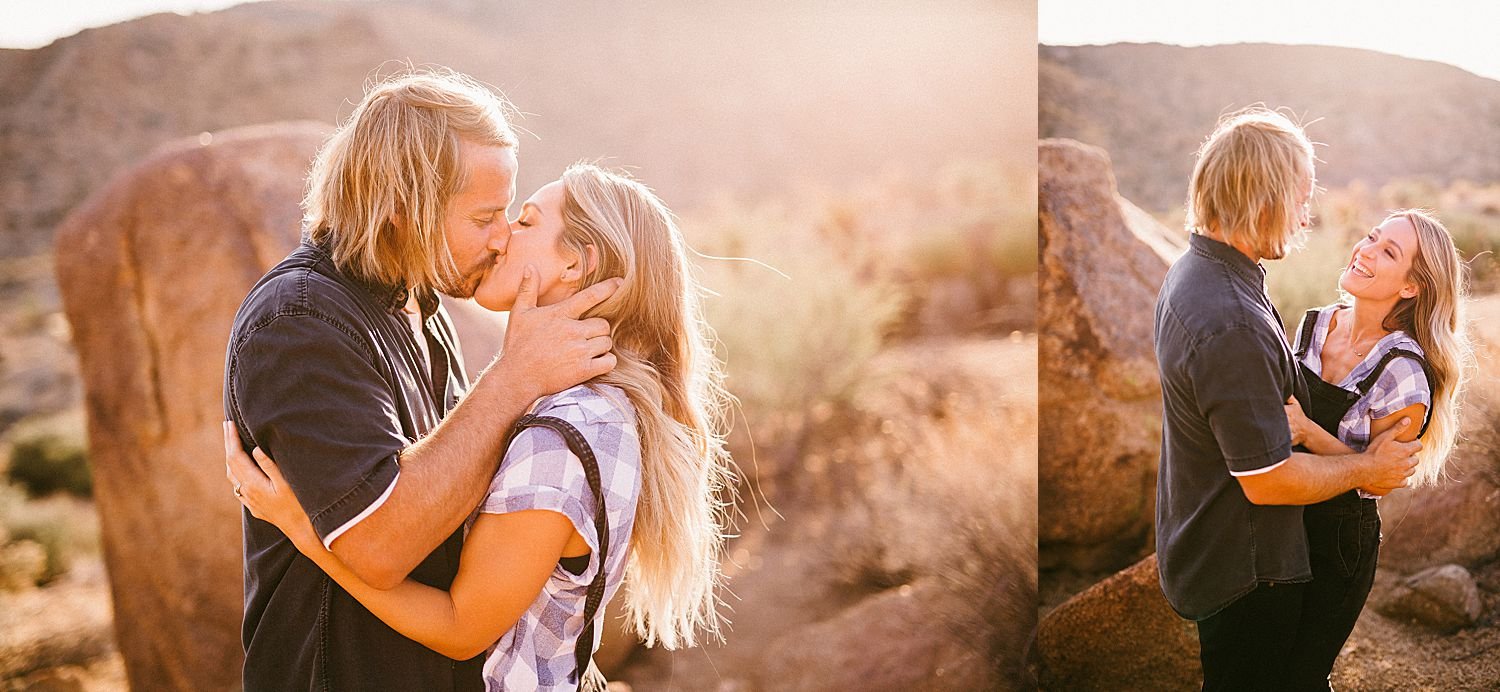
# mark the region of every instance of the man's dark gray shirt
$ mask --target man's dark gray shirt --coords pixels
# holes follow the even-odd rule
[[[1165,596],[1178,613],[1195,621],[1210,616],[1264,582],[1301,582],[1311,578],[1301,507],[1250,504],[1234,476],[1265,472],[1288,458],[1293,451],[1284,405],[1290,395],[1306,402],[1305,384],[1299,374],[1280,319],[1265,290],[1264,270],[1234,247],[1194,233],[1187,252],[1170,267],[1161,289],[1155,311],[1154,339],[1163,395],[1163,436],[1158,478],[1156,529],[1159,572]]]
[[[326,545],[385,501],[399,474],[399,452],[435,427],[468,386],[452,324],[434,296],[422,297],[424,330],[432,362],[429,370],[402,306],[407,302],[404,289],[358,281],[337,269],[325,249],[305,242],[254,285],[236,315],[229,341],[224,388],[226,414],[238,427],[245,449],[258,445],[277,463]],[[401,635],[382,623],[302,555],[278,529],[243,513],[245,558],[244,683],[245,690],[482,690],[480,658],[457,663]],[[463,535],[458,529],[419,564],[409,577],[432,586],[448,589],[457,571]]]

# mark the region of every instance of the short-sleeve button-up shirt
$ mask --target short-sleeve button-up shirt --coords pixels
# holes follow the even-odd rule
[[[423,330],[432,359],[429,368],[411,324],[399,308],[407,302],[404,288],[362,282],[338,269],[325,249],[306,241],[254,285],[235,317],[228,348],[224,390],[226,415],[238,426],[245,449],[257,445],[276,461],[325,544],[370,514],[388,497],[400,473],[399,452],[437,426],[467,385],[454,328],[434,295],[423,295]],[[245,561],[244,686],[246,690],[481,690],[480,659],[457,663],[393,631],[330,579],[274,526],[243,513]],[[463,538],[459,529],[417,566],[409,577],[435,587],[448,588],[456,575]]]
[[[1163,395],[1163,437],[1158,479],[1156,530],[1159,572],[1167,600],[1183,617],[1204,619],[1264,582],[1297,582],[1311,579],[1301,506],[1260,506],[1250,503],[1234,476],[1266,472],[1293,453],[1284,404],[1291,395],[1306,402],[1307,394],[1277,312],[1266,294],[1263,269],[1238,250],[1202,235],[1192,234],[1187,252],[1172,265],[1161,288],[1155,312],[1154,339]]]

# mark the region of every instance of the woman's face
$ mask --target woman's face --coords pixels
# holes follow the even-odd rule
[[[510,225],[511,235],[505,250],[498,255],[493,266],[486,274],[474,295],[476,302],[489,310],[506,311],[513,307],[525,267],[529,264],[537,270],[537,305],[549,305],[560,301],[576,292],[582,274],[577,255],[562,248],[559,241],[564,229],[562,214],[564,189],[561,180],[543,186],[524,202],[518,217]]]
[[[1407,218],[1395,217],[1381,223],[1355,245],[1349,262],[1341,276],[1339,284],[1344,291],[1358,298],[1377,300],[1408,298],[1416,296],[1417,285],[1408,279],[1412,264],[1419,250],[1417,232]]]

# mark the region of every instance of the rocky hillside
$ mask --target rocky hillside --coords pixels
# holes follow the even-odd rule
[[[1396,178],[1431,177],[1442,183],[1457,179],[1488,181],[1500,180],[1500,83],[1445,64],[1347,48],[1258,44],[1188,47],[1153,44],[1118,44],[1103,46],[1042,46],[1040,52],[1040,129],[1043,137],[1065,137],[1104,147],[1111,153],[1121,193],[1152,212],[1181,207],[1196,148],[1222,113],[1256,103],[1289,108],[1302,120],[1319,147],[1319,179],[1325,186],[1342,185],[1358,179],[1376,186]]]
[[[67,213],[110,178],[168,141],[250,124],[304,119],[331,126],[350,111],[367,80],[407,63],[444,65],[473,75],[503,90],[525,114],[519,187],[523,196],[580,158],[628,166],[681,212],[725,196],[756,202],[841,190],[893,170],[916,176],[955,159],[1029,162],[1035,133],[1034,12],[973,0],[923,7],[888,1],[849,6],[776,0],[751,6],[717,0],[685,7],[669,0],[617,3],[588,0],[504,4],[478,0],[402,0],[346,1],[272,0],[203,15],[162,14],[82,32],[36,50],[0,50],[0,435],[17,419],[74,406],[79,399],[76,370],[51,271],[54,228]]]
[[[0,253],[11,256],[43,249],[60,217],[113,173],[167,140],[240,125],[300,118],[332,123],[348,111],[368,77],[403,60],[452,66],[498,86],[526,113],[521,190],[533,189],[576,159],[601,157],[632,166],[678,207],[721,192],[757,198],[805,183],[836,187],[842,177],[867,177],[884,167],[926,167],[958,156],[992,158],[1005,147],[1030,140],[1029,118],[1002,118],[1009,109],[1033,107],[1034,99],[1007,81],[1002,65],[1016,64],[1030,48],[1002,45],[996,28],[1031,20],[985,2],[962,2],[931,8],[879,3],[872,6],[808,8],[799,3],[698,3],[688,12],[675,2],[606,3],[578,0],[540,4],[392,1],[352,3],[278,0],[190,16],[163,14],[82,32],[38,50],[0,50]]]

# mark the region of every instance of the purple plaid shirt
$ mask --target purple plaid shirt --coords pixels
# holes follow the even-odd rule
[[[1368,394],[1354,403],[1339,423],[1337,438],[1356,452],[1363,451],[1370,442],[1372,420],[1388,416],[1415,403],[1431,407],[1431,387],[1420,365],[1410,358],[1395,358],[1388,364]],[[1426,355],[1415,340],[1403,331],[1395,331],[1382,338],[1353,370],[1335,386],[1355,392],[1355,385],[1365,378],[1390,350],[1399,348]],[[1316,325],[1302,363],[1321,377],[1321,352],[1327,337],[1331,315],[1344,305],[1336,304],[1319,308]]]
[[[588,568],[577,576],[558,565],[533,603],[513,627],[496,642],[483,663],[487,690],[569,690],[577,688],[567,680],[574,671],[574,645],[584,628],[584,603],[588,586],[598,571],[598,537],[594,522],[596,504],[581,463],[555,431],[533,426],[514,437],[477,513],[499,514],[537,509],[554,511],[566,516],[590,548]],[[608,603],[622,582],[640,489],[640,447],[634,411],[622,390],[609,385],[581,385],[540,400],[532,412],[561,419],[573,424],[588,442],[598,460],[608,519],[610,544],[608,548],[604,603]],[[603,630],[604,609],[601,604],[595,622],[595,635]]]

